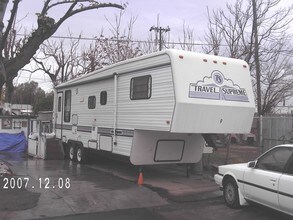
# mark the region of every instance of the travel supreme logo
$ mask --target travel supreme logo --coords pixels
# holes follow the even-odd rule
[[[189,97],[192,98],[210,99],[217,100],[236,101],[245,102],[249,102],[247,94],[245,89],[236,84],[230,79],[226,79],[220,71],[216,70],[214,71],[213,71],[210,77],[204,77],[203,80],[199,81],[195,83],[190,83],[189,92]]]

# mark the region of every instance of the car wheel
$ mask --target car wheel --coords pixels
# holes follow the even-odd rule
[[[224,199],[227,206],[231,208],[239,208],[240,206],[239,200],[238,187],[236,183],[233,179],[228,179],[224,184]]]
[[[76,151],[75,146],[71,144],[69,151],[69,156],[70,160],[74,161],[76,158]]]
[[[84,148],[80,146],[80,147],[77,148],[76,157],[78,162],[81,163],[85,163],[86,161],[86,153]]]

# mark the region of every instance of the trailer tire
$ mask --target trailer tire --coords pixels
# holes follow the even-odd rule
[[[75,148],[74,144],[71,143],[69,146],[69,158],[71,161],[75,161],[76,159],[76,146]]]
[[[82,164],[86,163],[87,159],[87,153],[85,149],[81,146],[79,146],[78,148],[77,146],[76,154],[76,158],[78,163],[82,163]]]

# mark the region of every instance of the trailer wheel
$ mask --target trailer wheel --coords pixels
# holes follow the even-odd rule
[[[81,146],[80,145],[77,149],[76,154],[76,158],[79,163],[85,163],[87,158],[85,157],[87,157],[85,149]]]
[[[75,159],[76,161],[76,149],[74,145],[72,144],[70,144],[69,152],[69,156],[70,160],[74,161]]]

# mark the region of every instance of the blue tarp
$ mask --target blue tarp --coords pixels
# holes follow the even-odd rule
[[[19,153],[24,152],[26,151],[27,147],[27,143],[26,138],[23,131],[22,133],[12,134],[4,133],[0,133],[0,151],[11,152]]]

